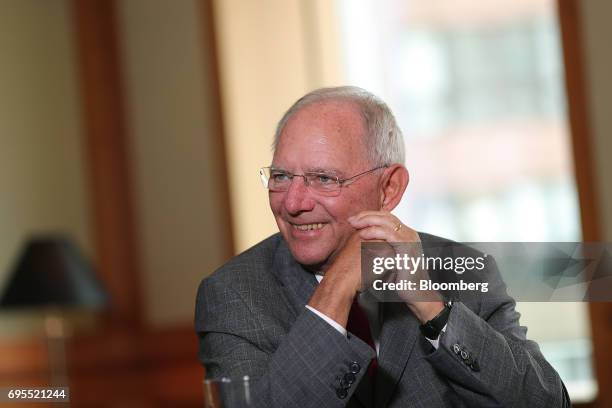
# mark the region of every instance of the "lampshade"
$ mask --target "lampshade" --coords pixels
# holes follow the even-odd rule
[[[99,308],[107,302],[107,296],[91,266],[84,258],[74,244],[67,238],[60,236],[46,236],[32,238],[26,244],[8,281],[0,302],[1,307],[13,308],[42,307],[46,306]]]

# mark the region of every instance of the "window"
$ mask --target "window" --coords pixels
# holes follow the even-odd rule
[[[384,0],[338,0],[345,82],[363,87],[381,96],[392,108],[404,133],[411,181],[406,195],[396,212],[401,219],[417,229],[465,242],[501,241],[577,241],[581,239],[577,196],[575,187],[566,112],[562,62],[555,4],[553,0],[521,1],[461,0],[442,2]],[[517,306],[523,315],[521,323],[530,327],[528,337],[539,342],[546,357],[561,375],[574,402],[592,400],[597,392],[591,365],[591,346],[586,305],[581,303],[521,303]],[[550,316],[567,316],[561,321]]]

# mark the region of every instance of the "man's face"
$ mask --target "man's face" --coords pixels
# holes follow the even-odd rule
[[[379,210],[379,171],[358,178],[353,182],[343,187],[337,196],[324,196],[304,185],[303,178],[295,177],[288,190],[283,192],[269,191],[270,205],[281,233],[285,239],[293,256],[302,264],[325,270],[355,230],[348,222],[348,218],[364,210]],[[341,179],[351,177],[374,167],[367,157],[363,139],[365,129],[362,116],[354,104],[344,101],[323,101],[306,106],[293,115],[283,130],[273,158],[272,167],[296,174],[307,172],[331,172]],[[316,228],[304,230],[308,224]]]

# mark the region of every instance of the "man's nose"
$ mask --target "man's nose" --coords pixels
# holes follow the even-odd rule
[[[285,209],[291,214],[298,214],[307,211],[311,211],[314,207],[314,200],[312,199],[310,190],[305,184],[304,177],[294,177],[286,193],[285,202]]]

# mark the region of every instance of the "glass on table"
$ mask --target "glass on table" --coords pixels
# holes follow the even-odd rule
[[[232,378],[206,379],[203,381],[204,403],[204,408],[240,408],[252,406],[251,400],[250,381],[249,375],[241,378]]]

